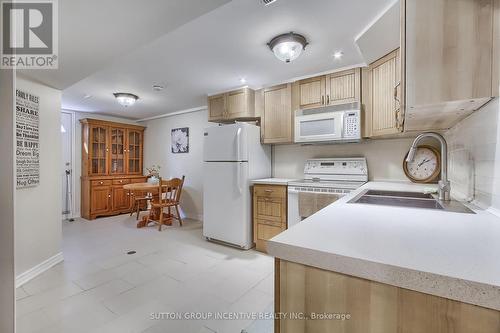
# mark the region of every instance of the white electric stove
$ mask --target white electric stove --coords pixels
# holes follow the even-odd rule
[[[312,193],[323,195],[327,195],[330,197],[319,199],[322,201],[332,202],[358,188],[368,181],[368,171],[366,159],[363,157],[356,157],[352,158],[335,158],[311,159],[306,161],[304,169],[304,180],[294,181],[288,183],[288,227],[290,227],[307,217],[299,212],[303,211],[299,205],[303,202],[301,199],[302,193]],[[314,200],[315,196],[309,196],[309,201]]]

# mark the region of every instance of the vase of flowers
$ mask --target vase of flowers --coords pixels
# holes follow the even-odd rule
[[[152,165],[151,167],[147,168],[146,169],[146,170],[148,174],[148,183],[153,184],[157,184],[159,183],[160,171],[161,167],[158,165]]]

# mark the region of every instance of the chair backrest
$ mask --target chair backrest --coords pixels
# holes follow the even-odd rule
[[[158,183],[159,188],[158,190],[160,203],[172,202],[179,203],[181,192],[185,177],[183,175],[182,179],[174,178],[169,180],[165,180],[159,179],[159,185]]]

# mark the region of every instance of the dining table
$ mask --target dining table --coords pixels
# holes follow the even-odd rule
[[[133,183],[129,184],[123,185],[124,190],[128,190],[130,194],[139,193],[148,193],[148,195],[151,199],[148,200],[148,208],[151,204],[151,201],[157,200],[158,198],[159,187],[158,184],[144,183]],[[151,207],[150,210],[150,214],[143,216],[142,220],[137,223],[137,228],[142,228],[147,226],[150,221],[155,222],[159,222],[160,213],[160,209]],[[163,211],[163,220],[165,225],[172,225],[172,214]],[[132,201],[131,205],[130,209],[132,209]]]

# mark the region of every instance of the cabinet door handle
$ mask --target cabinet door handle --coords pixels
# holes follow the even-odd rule
[[[100,181],[99,184],[102,185],[103,185],[103,181]]]
[[[327,95],[327,100],[326,104],[329,105],[330,103],[330,97],[331,96]]]
[[[321,96],[321,104],[324,105],[324,96],[325,95]]]
[[[271,193],[274,191],[270,189],[265,189],[265,192]]]
[[[401,84],[401,81],[397,83],[394,87],[394,98],[399,104],[400,102],[400,100],[398,96],[398,88]]]
[[[108,198],[111,198],[111,194],[108,194]]]

